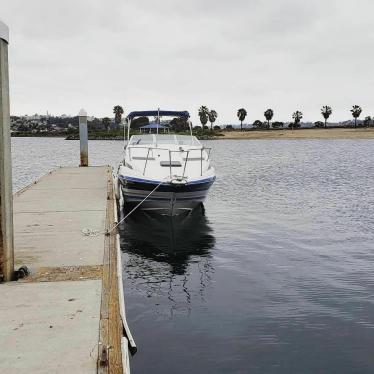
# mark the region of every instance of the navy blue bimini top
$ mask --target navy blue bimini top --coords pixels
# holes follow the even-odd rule
[[[136,117],[141,117],[156,116],[160,115],[161,116],[166,116],[181,117],[187,119],[190,117],[188,111],[173,111],[157,110],[154,110],[150,111],[135,111],[128,114],[127,119],[131,119],[131,120]]]

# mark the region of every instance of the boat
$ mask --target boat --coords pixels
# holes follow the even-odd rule
[[[122,193],[123,201],[126,206],[170,216],[174,216],[191,211],[199,206],[204,209],[203,203],[209,190],[216,178],[214,169],[210,163],[211,148],[204,147],[197,138],[193,136],[189,113],[185,111],[166,111],[156,110],[154,111],[143,111],[131,112],[127,117],[127,132],[124,159],[118,169],[117,184],[117,192]],[[159,133],[160,118],[166,116],[185,119],[188,123],[190,135],[184,135]],[[149,126],[149,133],[130,136],[131,122],[135,117],[156,117],[156,126]],[[151,129],[155,127],[156,132],[151,134]],[[166,126],[162,126],[163,131]]]

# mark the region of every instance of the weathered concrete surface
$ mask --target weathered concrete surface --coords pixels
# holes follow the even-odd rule
[[[0,372],[10,374],[15,373],[92,373],[96,372],[97,348],[99,333],[100,304],[101,296],[101,280],[92,280],[88,281],[62,282],[27,283],[19,284],[15,282],[0,285],[1,302],[0,307]]]
[[[103,291],[100,267],[103,263],[105,238],[103,234],[107,220],[107,197],[108,179],[111,175],[109,167],[95,167],[93,168],[65,168],[57,170],[42,178],[39,182],[14,195],[15,250],[16,264],[29,266],[35,273],[42,272],[45,276],[37,276],[28,283],[21,281],[0,285],[0,373],[96,373],[98,350],[101,300]],[[85,237],[80,231],[85,228],[101,231],[97,237]],[[93,278],[85,277],[91,266],[95,271]],[[80,267],[85,269],[80,275]],[[69,272],[73,274],[70,279]]]
[[[104,240],[102,234],[95,237],[83,237],[81,230],[87,228],[98,231],[103,230],[105,218],[105,212],[99,211],[89,211],[85,210],[86,215],[81,212],[69,212],[15,213],[15,241],[16,253],[15,260],[16,266],[26,264],[32,268],[44,266],[97,265],[102,263],[102,253]],[[50,250],[52,245],[55,250]]]
[[[95,168],[65,168],[59,169],[48,175],[22,193],[15,196],[14,203],[15,255],[17,265],[27,265],[32,269],[37,267],[95,265],[102,264],[103,258],[104,236],[88,237],[83,236],[81,230],[86,228],[103,232],[105,227],[107,196],[107,167]]]

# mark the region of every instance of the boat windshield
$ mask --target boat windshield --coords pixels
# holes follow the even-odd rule
[[[175,135],[173,134],[171,135],[159,135],[157,136],[157,140],[155,139],[158,145],[165,144],[177,144],[176,141]]]
[[[154,140],[153,135],[135,135],[131,137],[130,141],[130,145],[148,145],[153,144]]]
[[[145,134],[143,135],[133,135],[130,140],[130,146],[139,145],[152,145],[156,146],[156,143],[159,147],[161,145],[171,144],[179,146],[185,145],[192,146],[202,146],[198,139],[194,136],[186,135],[176,135],[172,134],[166,135]]]
[[[176,135],[178,145],[181,145],[200,146],[201,144],[198,139],[194,136],[186,135]]]

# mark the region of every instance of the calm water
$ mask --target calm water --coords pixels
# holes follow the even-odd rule
[[[139,350],[132,360],[132,373],[374,373],[374,355],[374,141],[358,140],[280,140],[222,141],[208,142],[214,149],[213,156],[218,178],[206,203],[206,216],[198,212],[182,222],[142,215],[133,216],[122,233],[126,303],[128,319]],[[54,139],[19,139],[13,139],[15,188],[20,188],[56,166],[78,164],[78,143]],[[93,164],[116,164],[121,156],[122,142],[90,142],[90,158]]]

